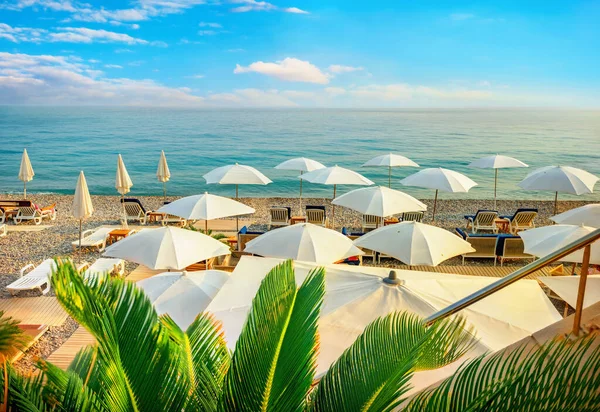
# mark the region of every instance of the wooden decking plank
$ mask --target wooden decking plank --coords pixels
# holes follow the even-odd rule
[[[49,297],[41,296],[39,297],[0,299],[0,311],[4,311],[5,316],[10,316],[22,323],[29,324],[45,324],[51,326],[58,326],[63,324],[67,318],[67,314],[61,306],[55,297]]]
[[[66,341],[55,351],[47,358],[47,360],[63,370],[66,370],[77,354],[84,346],[95,344],[95,339],[84,327],[79,326],[67,341]]]

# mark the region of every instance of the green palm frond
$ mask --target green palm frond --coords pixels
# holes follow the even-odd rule
[[[471,339],[469,334],[462,331],[462,321],[453,320],[426,327],[420,317],[407,313],[393,313],[371,322],[357,339],[330,368],[321,380],[312,396],[311,407],[317,411],[374,411],[391,410],[401,402],[400,398],[409,388],[409,381],[415,369],[445,364],[456,360],[470,347]],[[436,344],[430,341],[440,337],[445,331],[455,332]]]
[[[5,317],[3,311],[0,311],[0,360],[6,359],[8,356],[12,355],[15,351],[24,349],[29,339],[18,326],[19,322],[10,317]]]
[[[422,393],[411,401],[407,407],[406,411],[525,411],[529,412],[544,411],[591,411],[600,410],[600,348],[593,338],[586,338],[573,342],[566,340],[553,340],[539,348],[529,349],[525,345],[510,352],[503,351],[487,357],[480,357],[463,365],[459,371],[435,388]]]
[[[317,333],[317,324],[324,292],[324,269],[313,270],[297,290],[292,262],[287,261],[272,269],[264,279],[253,301],[252,307],[236,345],[231,365],[225,379],[220,409],[232,411],[284,411],[303,410],[314,374],[316,357]]]
[[[46,404],[43,394],[44,383],[45,377],[43,373],[31,376],[24,376],[19,374],[8,364],[7,369],[10,384],[9,401],[9,407],[19,411],[42,412],[50,409]],[[0,376],[2,387],[4,384],[4,372]]]

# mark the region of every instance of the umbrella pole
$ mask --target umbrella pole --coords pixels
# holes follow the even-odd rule
[[[79,250],[81,254],[81,250],[82,232],[82,219],[79,219]]]
[[[496,167],[495,172],[495,177],[494,194],[494,209],[498,208],[497,207],[497,182],[498,174],[498,170]]]
[[[572,331],[573,335],[578,336],[580,331],[581,321],[585,291],[588,273],[589,263],[590,259],[591,245],[588,244],[584,249],[579,285],[576,306],[575,311],[574,322]]]
[[[388,187],[391,188],[391,166],[387,169],[389,169],[388,174]]]
[[[24,199],[26,199],[26,182],[24,182]]]
[[[205,234],[208,234],[208,219],[205,219]]]
[[[436,189],[434,201],[434,205],[433,212],[432,221],[435,221],[436,209],[437,206],[438,190]]]
[[[336,230],[335,229],[335,204],[332,203],[332,229]],[[334,184],[333,199],[331,200],[335,199],[336,195],[336,184]]]
[[[555,192],[554,210],[554,215],[558,214],[557,213],[558,208],[557,210],[558,195],[558,192]]]
[[[240,217],[236,216],[236,232],[239,232],[239,218]],[[236,184],[236,202],[239,198],[238,197],[238,184]]]
[[[303,181],[300,177],[300,189],[299,206],[300,209],[299,216],[303,216],[302,209],[302,191]],[[300,171],[300,175],[302,176],[303,172],[304,171]]]
[[[166,201],[166,182],[163,182],[163,191],[164,201]]]

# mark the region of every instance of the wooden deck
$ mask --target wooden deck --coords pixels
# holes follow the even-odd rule
[[[41,297],[28,297],[20,298],[0,299],[0,311],[4,311],[5,316],[10,316],[24,324],[33,324],[53,326],[58,326],[63,324],[68,316],[55,297],[39,296]]]
[[[133,282],[137,282],[141,280],[145,279],[160,273],[167,272],[164,270],[154,270],[142,265],[140,265],[130,273],[126,278],[128,280]]]
[[[465,275],[491,277],[503,277],[508,275],[518,269],[520,267],[512,266],[503,266],[505,267],[495,266],[444,266],[444,265],[435,267],[423,266],[414,266],[400,265],[397,269],[407,269],[421,271],[440,273],[444,273]],[[544,267],[525,278],[530,279],[535,279],[541,276],[549,276],[552,268]]]
[[[90,345],[95,343],[95,340],[91,334],[83,327],[79,326],[67,341],[49,356],[47,360],[63,370],[66,370],[78,352],[85,346]]]

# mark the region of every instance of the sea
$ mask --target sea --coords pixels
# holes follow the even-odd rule
[[[444,167],[467,175],[479,184],[467,193],[454,194],[440,193],[441,198],[493,198],[494,170],[468,168],[470,161],[497,153],[517,158],[531,166],[526,169],[503,169],[499,171],[498,199],[553,199],[553,193],[523,191],[517,185],[531,170],[548,165],[565,165],[582,168],[600,177],[600,110],[435,109],[385,110],[333,109],[255,109],[207,110],[171,108],[110,107],[32,107],[0,106],[0,193],[19,193],[24,186],[17,178],[22,151],[26,147],[36,176],[28,185],[28,192],[72,194],[80,171],[84,171],[91,194],[117,195],[114,185],[118,153],[122,155],[133,183],[131,195],[162,195],[162,185],[155,176],[161,150],[165,150],[171,174],[167,187],[168,195],[183,196],[208,192],[229,196],[234,196],[235,186],[207,185],[202,176],[216,167],[236,163],[254,166],[274,181],[266,186],[244,185],[239,188],[240,197],[289,197],[297,195],[299,186],[298,173],[273,169],[281,162],[294,157],[310,157],[328,166],[339,165],[359,172],[378,184],[388,185],[388,168],[361,167],[363,163],[378,155],[393,152],[409,157],[423,167]],[[393,169],[392,187],[421,198],[431,198],[435,193],[430,190],[402,186],[400,180],[420,169],[403,167]],[[305,182],[304,197],[332,197],[332,187]],[[560,195],[560,199],[600,200],[600,196],[596,193],[582,196]],[[357,187],[338,186],[338,194]]]

